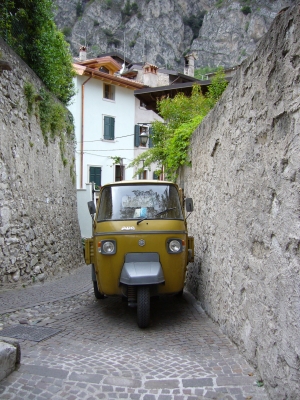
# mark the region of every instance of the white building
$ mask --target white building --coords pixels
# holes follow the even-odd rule
[[[134,95],[134,90],[144,88],[145,85],[129,78],[123,77],[118,73],[122,66],[117,60],[108,55],[88,60],[84,59],[74,63],[76,74],[75,80],[76,96],[69,108],[74,118],[76,141],[76,170],[77,174],[76,183],[78,195],[78,206],[79,220],[82,237],[88,237],[91,233],[91,221],[86,203],[94,197],[92,181],[96,190],[101,186],[110,182],[132,179],[135,172],[134,168],[127,168],[128,164],[139,154],[151,145],[151,139],[144,146],[140,139],[140,135],[148,137],[151,132],[151,122],[162,119],[154,112],[146,109]],[[154,167],[153,171],[145,170],[142,178],[153,179]]]

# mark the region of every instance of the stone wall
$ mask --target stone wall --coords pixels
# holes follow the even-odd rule
[[[192,217],[188,219],[190,232],[195,238],[196,261],[188,267],[187,287],[200,301],[206,311],[238,346],[252,364],[257,368],[272,399],[299,399],[300,387],[300,178],[300,6],[296,5],[278,15],[252,57],[243,63],[219,102],[194,133],[191,142],[191,153],[192,167],[185,169],[179,179],[184,184],[186,196],[194,198],[195,210]]]
[[[67,165],[63,166],[58,140],[50,140],[48,146],[45,145],[37,115],[29,116],[27,112],[27,101],[24,95],[24,82],[30,82],[35,86],[37,93],[43,84],[27,65],[1,40],[0,43],[1,59],[9,62],[12,69],[0,72],[0,286],[7,288],[18,285],[26,285],[33,282],[40,282],[51,276],[74,269],[83,263],[81,241],[77,215],[76,189],[71,177],[73,172],[71,167],[74,154],[74,144],[72,140],[67,141],[65,157],[68,161]]]

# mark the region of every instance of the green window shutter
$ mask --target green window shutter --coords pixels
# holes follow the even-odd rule
[[[109,140],[114,140],[115,123],[115,119],[112,117],[104,116],[104,139]]]
[[[90,177],[89,181],[92,182],[93,182],[100,187],[101,185],[101,167],[90,167]]]
[[[152,138],[153,131],[152,127],[149,127],[149,135],[148,144],[149,148],[152,148],[153,147],[153,143]]]
[[[139,125],[135,125],[134,136],[134,145],[135,147],[139,147],[140,143],[140,127]]]

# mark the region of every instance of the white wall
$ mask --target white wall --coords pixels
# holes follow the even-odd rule
[[[84,85],[84,132],[83,181],[83,185],[89,181],[89,166],[98,166],[102,168],[102,185],[110,182],[115,181],[113,160],[109,157],[117,156],[123,158],[125,167],[134,159],[134,130],[135,108],[135,101],[133,90],[115,86],[115,101],[103,99],[103,82],[92,78]],[[82,83],[88,78],[80,76],[77,77],[77,90],[76,102],[69,107],[74,116],[77,142],[76,153],[77,188],[80,188],[80,173],[81,169],[80,160],[81,134],[81,99]],[[110,116],[115,118],[115,140],[111,141],[103,140],[103,119],[104,115]],[[125,179],[131,179],[133,175],[133,169],[125,169]]]
[[[92,219],[88,209],[87,203],[92,200],[92,184],[86,184],[84,189],[78,189],[77,192],[78,215],[79,225],[80,225],[81,237],[85,237],[85,238],[93,236],[92,235]]]
[[[140,106],[140,102],[141,101],[136,98],[135,99],[135,124],[147,123],[151,123],[157,120],[159,121],[163,121],[163,119],[157,114],[153,111]],[[145,149],[145,147],[134,148],[134,157],[135,158],[143,152],[148,149],[148,145]],[[152,164],[151,167],[151,171],[147,172],[148,174],[148,179],[152,179],[153,177],[153,172],[157,169],[156,164]]]

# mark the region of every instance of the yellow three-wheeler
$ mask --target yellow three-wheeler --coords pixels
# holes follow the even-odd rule
[[[104,185],[101,189],[96,209],[93,201],[87,203],[93,220],[93,237],[85,240],[85,260],[87,264],[92,264],[92,277],[95,295],[98,299],[114,295],[119,295],[127,298],[128,305],[137,307],[137,318],[139,327],[144,328],[148,326],[150,321],[150,297],[165,294],[180,294],[183,290],[187,264],[193,260],[193,238],[188,236],[185,215],[185,210],[189,212],[193,211],[193,204],[192,199],[184,199],[183,192],[176,184],[164,181],[125,181]]]

